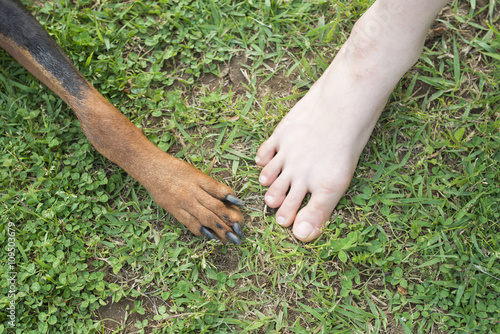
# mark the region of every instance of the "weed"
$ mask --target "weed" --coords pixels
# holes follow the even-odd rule
[[[16,225],[16,333],[118,332],[169,333],[461,333],[465,332],[492,333],[500,332],[500,231],[499,222],[500,108],[500,39],[497,1],[455,1],[441,13],[429,34],[421,60],[398,85],[363,155],[350,189],[337,208],[323,237],[311,244],[296,242],[289,230],[278,226],[264,204],[253,157],[259,144],[266,139],[289,108],[323,72],[371,1],[128,1],[47,1],[27,5],[91,82],[159,147],[194,165],[234,188],[246,201],[246,241],[241,247],[225,246],[195,237],[155,204],[147,192],[121,170],[94,151],[79,128],[79,123],[68,108],[4,52],[0,52],[0,166],[0,239],[8,240],[8,222]],[[2,261],[0,293],[0,333],[8,331],[6,308],[9,302],[8,263]],[[8,259],[6,246],[0,252],[3,259]]]

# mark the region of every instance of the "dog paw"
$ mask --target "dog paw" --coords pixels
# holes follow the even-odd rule
[[[143,183],[152,195],[157,204],[172,214],[179,222],[183,224],[195,235],[206,238],[219,240],[224,243],[231,243],[240,244],[243,237],[243,219],[239,208],[243,206],[243,201],[237,198],[231,188],[217,181],[185,162],[175,159],[176,161],[156,169],[150,178],[149,182]]]

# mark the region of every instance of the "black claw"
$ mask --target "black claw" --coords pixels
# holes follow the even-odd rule
[[[237,245],[241,245],[241,241],[236,235],[231,232],[227,232],[226,235],[228,241],[232,242]]]
[[[202,226],[200,230],[201,233],[206,237],[211,240],[219,240],[208,228]]]
[[[240,227],[239,223],[234,223],[233,225],[233,229],[240,238],[243,239],[244,237],[241,226]]]
[[[240,199],[235,196],[228,194],[225,199],[229,202],[239,207],[243,207],[244,205],[244,201]]]

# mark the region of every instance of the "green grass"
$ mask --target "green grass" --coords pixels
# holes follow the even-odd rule
[[[116,333],[134,330],[149,333],[500,333],[500,116],[500,33],[498,28],[500,5],[494,0],[453,2],[434,24],[435,33],[428,38],[421,60],[399,83],[362,157],[349,191],[339,204],[324,235],[311,245],[296,241],[288,230],[278,226],[262,201],[265,190],[258,183],[259,170],[252,161],[256,150],[294,103],[323,72],[370,1],[187,1],[46,1],[28,5],[88,79],[159,147],[207,172],[216,161],[211,176],[232,186],[240,197],[247,199],[245,241],[241,247],[225,246],[195,237],[153,202],[149,194],[127,174],[95,152],[82,133],[72,111],[4,52],[0,51],[0,181],[0,240],[6,245],[9,221],[16,225],[16,333],[110,333],[102,319],[108,306],[125,308],[128,316],[115,325]],[[1,248],[0,332],[10,333],[6,309],[9,301],[7,246]]]

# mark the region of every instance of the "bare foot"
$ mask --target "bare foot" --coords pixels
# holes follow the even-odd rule
[[[256,163],[263,167],[259,180],[262,185],[270,187],[265,196],[265,202],[272,208],[280,207],[276,214],[276,221],[281,225],[287,227],[293,224],[293,234],[302,241],[312,241],[321,235],[322,229],[349,185],[361,153],[394,87],[401,77],[418,59],[428,26],[445,1],[441,0],[439,6],[428,0],[423,7],[412,2],[398,2],[378,0],[356,24],[350,37],[332,63],[322,76],[279,124],[270,138],[258,149]],[[307,205],[297,213],[304,198],[310,192],[311,197]]]
[[[280,207],[276,214],[276,221],[285,228],[295,222],[293,230],[296,237],[303,241],[312,241],[320,235],[323,225],[329,218],[338,202],[348,188],[360,155],[393,87],[379,87],[372,77],[355,78],[356,69],[352,67],[353,62],[345,58],[345,53],[338,55],[335,61],[305,96],[295,106],[279,124],[270,138],[259,148],[256,159],[257,164],[264,167],[259,178],[261,184],[270,187],[265,196],[265,202],[272,208]],[[307,193],[312,194],[309,203],[297,214],[298,209]],[[373,87],[378,87],[376,92]]]

